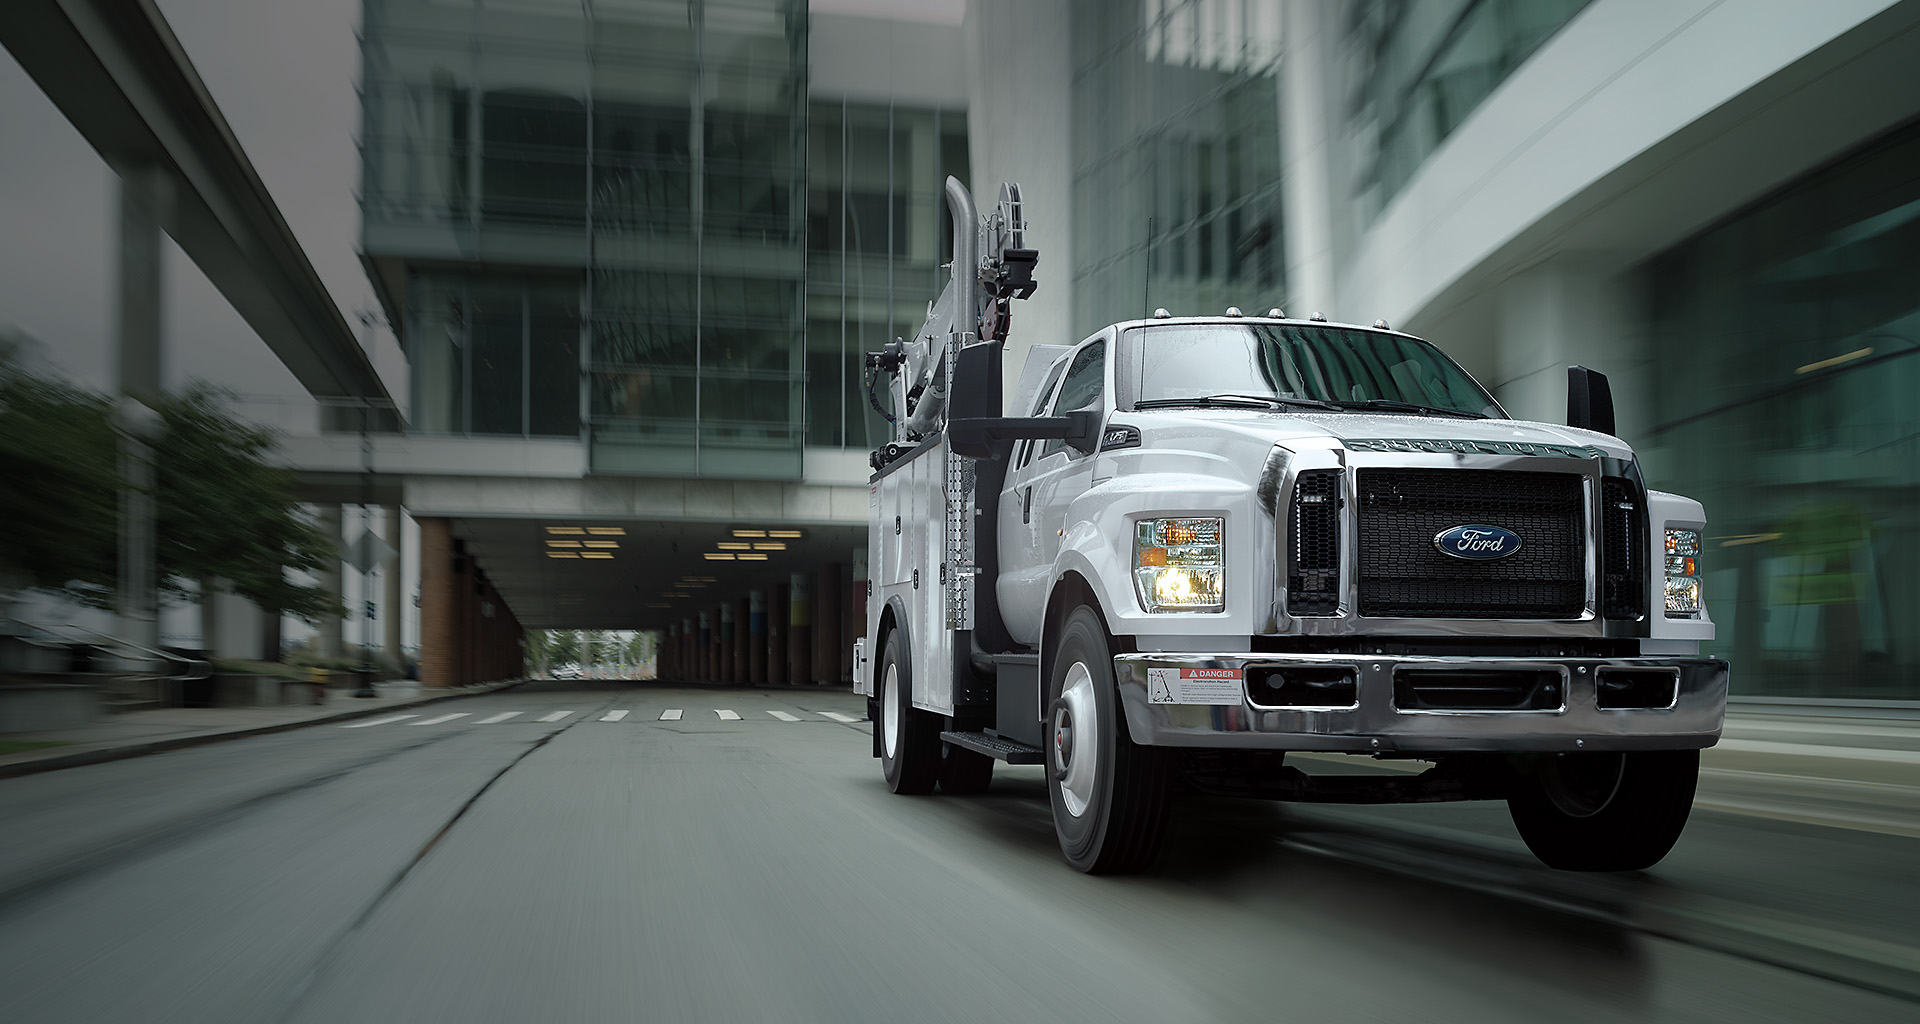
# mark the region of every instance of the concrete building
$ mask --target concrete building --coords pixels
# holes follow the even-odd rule
[[[1920,528],[1907,498],[1920,478],[1906,375],[1920,372],[1916,272],[1920,3],[1612,0],[1340,0],[970,0],[931,20],[873,15],[881,6],[776,0],[566,4],[367,2],[365,260],[413,361],[412,434],[372,456],[402,502],[528,626],[662,628],[673,671],[694,678],[783,678],[801,634],[816,648],[846,641],[858,601],[866,451],[882,434],[859,380],[859,355],[914,324],[941,281],[941,176],[1023,183],[1042,289],[1016,317],[1009,359],[1149,309],[1283,308],[1405,327],[1448,348],[1519,416],[1560,419],[1565,364],[1581,362],[1613,375],[1625,436],[1644,452],[1654,484],[1702,497],[1714,518],[1706,582],[1739,692],[1849,698],[1920,695]],[[574,528],[624,529],[612,559],[557,545]],[[826,636],[811,611],[831,586],[840,623]]]

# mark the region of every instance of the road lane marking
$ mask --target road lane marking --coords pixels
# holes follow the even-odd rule
[[[539,718],[536,721],[544,723],[558,721],[570,716],[575,712],[569,710],[554,712]]]
[[[464,717],[469,717],[472,713],[452,713],[412,723],[411,724],[415,726],[425,726],[438,724]]]
[[[388,724],[419,716],[415,714],[399,714],[365,721],[350,723],[342,726],[342,728],[360,728]]]
[[[631,713],[627,710],[612,710],[598,720],[604,722],[616,722],[622,720]]]
[[[505,721],[523,714],[523,712],[515,711],[497,714],[488,718],[480,720],[477,724],[492,724]]]
[[[678,721],[682,719],[683,709],[664,709],[659,718],[660,721]]]
[[[727,709],[715,709],[716,714],[722,721],[734,721],[741,720],[741,716],[737,712]]]
[[[787,722],[796,722],[801,720],[798,717],[786,712],[775,710],[769,710],[767,713],[776,719]]]
[[[860,720],[841,713],[829,711],[817,712],[828,719],[847,724],[855,724]]]

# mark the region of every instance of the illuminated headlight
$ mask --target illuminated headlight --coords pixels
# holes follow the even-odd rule
[[[1134,548],[1134,580],[1140,604],[1147,612],[1174,611],[1220,611],[1224,609],[1223,586],[1224,563],[1222,518],[1168,518],[1137,521]]]
[[[1665,532],[1666,569],[1665,590],[1665,610],[1668,617],[1681,618],[1698,616],[1702,608],[1700,569],[1698,557],[1702,548],[1699,531],[1668,528]]]

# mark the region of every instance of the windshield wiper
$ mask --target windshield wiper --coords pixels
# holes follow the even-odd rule
[[[1367,399],[1329,403],[1342,409],[1396,412],[1439,415],[1463,418],[1489,418],[1486,414],[1458,409],[1439,407],[1388,399]]]
[[[1134,408],[1139,409],[1184,406],[1223,407],[1257,407],[1270,408],[1293,407],[1337,411],[1341,408],[1336,404],[1314,399],[1291,396],[1270,395],[1218,394],[1220,395],[1141,400],[1136,402]]]

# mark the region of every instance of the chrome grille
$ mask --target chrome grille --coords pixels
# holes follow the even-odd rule
[[[1574,474],[1488,470],[1369,468],[1357,472],[1358,611],[1368,617],[1576,619],[1585,609],[1584,499],[1580,476]],[[1434,544],[1436,534],[1453,527],[1473,524],[1503,527],[1520,535],[1523,547],[1511,556],[1491,561],[1468,561],[1442,554]]]
[[[1310,470],[1298,474],[1289,511],[1290,530],[1287,581],[1289,614],[1296,616],[1329,616],[1337,613],[1339,605],[1341,474],[1340,470]]]

